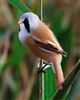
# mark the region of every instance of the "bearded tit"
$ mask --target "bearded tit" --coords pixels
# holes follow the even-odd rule
[[[37,15],[31,12],[27,12],[29,13],[24,13],[20,18],[18,23],[19,25],[19,39],[22,43],[24,45],[28,47],[30,51],[36,55],[38,57],[47,61],[51,62],[53,64],[55,71],[56,80],[58,88],[61,89],[62,87],[63,81],[64,83],[64,78],[63,73],[61,67],[62,56],[66,56],[66,52],[63,50],[54,34],[53,33],[47,26],[48,25],[46,25],[41,21]]]

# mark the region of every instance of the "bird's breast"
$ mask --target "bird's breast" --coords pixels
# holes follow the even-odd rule
[[[33,53],[38,57],[43,59],[47,61],[50,61],[50,57],[52,56],[52,53],[50,53],[41,49],[35,44],[34,40],[30,37],[28,37],[25,43],[26,46],[28,46],[29,50]]]

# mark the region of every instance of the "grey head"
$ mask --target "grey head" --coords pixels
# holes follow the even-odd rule
[[[29,13],[24,13],[24,14],[20,16],[19,23],[19,39],[22,41],[23,40],[28,36],[35,30],[36,30],[36,29],[38,26],[40,21],[38,16],[35,14],[31,12],[27,12]]]
[[[25,13],[21,16],[19,21],[21,21],[24,25],[27,31],[30,33],[30,31],[35,30],[36,29],[38,25],[40,20],[39,21],[39,17],[35,14],[31,12],[27,12],[29,13]]]

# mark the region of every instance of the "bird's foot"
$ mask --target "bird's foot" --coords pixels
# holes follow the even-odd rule
[[[46,71],[45,69],[49,68],[47,66],[51,64],[49,63],[44,62],[43,65],[43,67],[38,68],[38,74],[43,73],[47,72]]]

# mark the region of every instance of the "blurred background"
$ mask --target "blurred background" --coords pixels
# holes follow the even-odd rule
[[[0,100],[28,100],[30,97],[30,100],[42,100],[37,97],[41,95],[40,92],[41,90],[38,91],[39,86],[35,85],[33,89],[34,92],[30,92],[32,91],[32,88],[35,78],[32,77],[35,77],[35,72],[33,67],[36,59],[29,51],[28,53],[28,49],[23,46],[22,45],[18,39],[18,32],[19,28],[17,23],[19,18],[22,13],[20,10],[12,6],[8,1],[9,0],[0,0]],[[65,76],[70,72],[73,66],[78,60],[80,57],[80,0],[43,0],[43,22],[47,24],[54,33],[63,48],[67,53],[68,54],[67,58],[63,58],[62,65],[62,66],[64,73]],[[54,94],[56,89],[55,78],[54,76],[51,68],[48,68],[44,76],[44,96],[45,100],[50,100],[51,96]],[[41,9],[40,0],[19,0],[27,6],[35,13],[40,17],[41,15],[40,16]],[[70,93],[67,98],[67,100],[80,100],[80,74],[74,85],[74,87]],[[25,98],[27,99],[22,99]],[[37,86],[37,90],[36,88]]]

